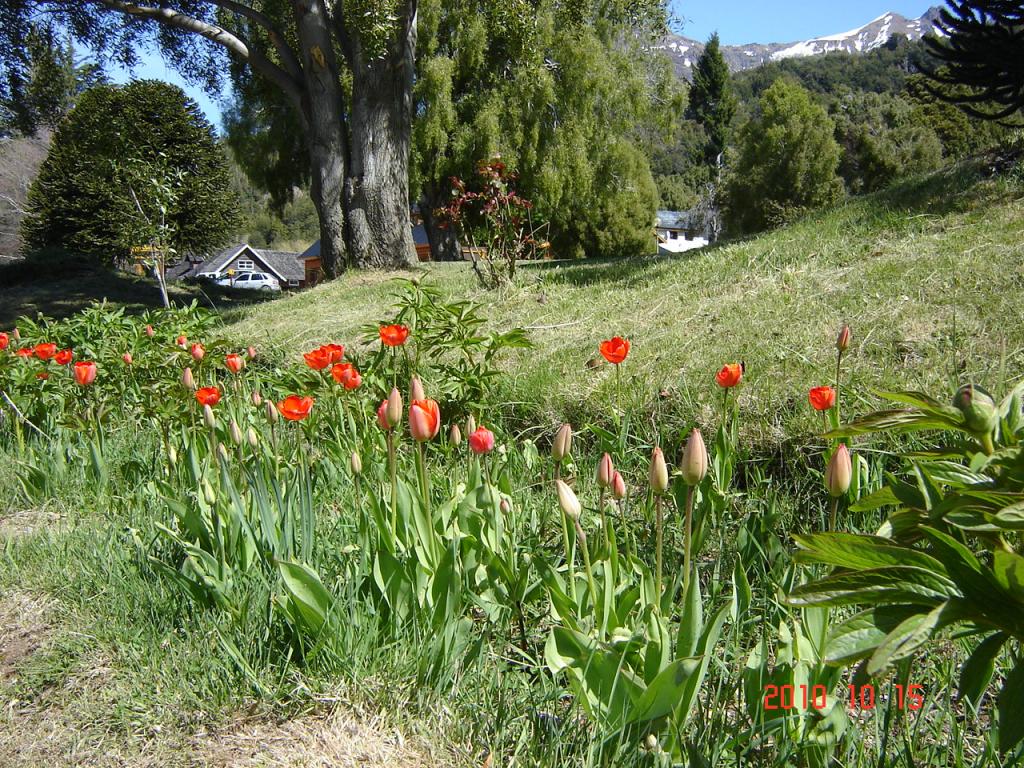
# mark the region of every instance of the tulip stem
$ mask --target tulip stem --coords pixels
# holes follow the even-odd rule
[[[656,574],[655,578],[656,594],[656,609],[660,611],[662,591],[662,560],[663,538],[663,515],[660,494],[655,494],[656,530]]]
[[[603,533],[607,551],[611,552],[611,545],[605,508],[605,488],[601,486],[599,494],[599,508]]]
[[[430,498],[429,481],[426,470],[424,442],[417,442],[420,488],[423,504],[427,519],[430,520]]]
[[[397,486],[396,463],[396,455],[393,432],[389,430],[387,434],[387,445],[388,453],[389,473],[391,489],[391,523],[393,535],[397,538],[397,515],[398,511],[397,506]]]
[[[842,350],[838,350],[837,353],[836,372],[835,381],[835,408],[837,417],[839,416],[840,410],[840,384],[841,362],[843,354]]]
[[[694,486],[690,485],[687,489],[685,516],[684,547],[684,600],[688,594],[691,576],[691,558],[692,536],[692,517],[694,493]]]
[[[575,606],[576,600],[575,570],[574,567],[574,553],[568,530],[567,515],[561,514],[561,518],[563,533],[563,542],[565,550],[566,561],[568,568],[568,576],[570,595]]]
[[[831,505],[829,525],[829,531],[836,532],[837,517],[837,513],[839,498],[833,496]]]
[[[577,536],[583,555],[584,562],[595,622],[598,622],[599,616],[599,600],[593,575],[590,555],[586,535],[577,519],[574,523]],[[599,628],[600,636],[603,640],[603,622],[599,622]]]

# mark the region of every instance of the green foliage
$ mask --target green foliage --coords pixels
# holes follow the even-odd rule
[[[764,93],[759,101],[759,113],[740,130],[736,156],[731,165],[725,191],[728,226],[738,232],[751,232],[780,224],[803,212],[832,204],[842,196],[842,181],[836,174],[840,159],[840,149],[833,136],[834,126],[824,109],[813,101],[808,91],[799,85],[780,79]]]
[[[885,187],[901,177],[931,171],[940,165],[942,158],[942,145],[934,130],[921,120],[920,111],[902,97],[864,92],[842,94],[830,113],[835,122],[836,138],[843,151],[839,172],[851,194],[875,191]]]
[[[906,455],[911,467],[904,477],[891,475],[883,488],[857,501],[851,512],[890,508],[888,519],[875,536],[838,533],[797,536],[800,561],[830,565],[838,569],[828,576],[791,591],[790,602],[805,605],[858,605],[864,610],[832,627],[827,644],[830,663],[847,664],[862,661],[865,674],[874,677],[929,646],[943,629],[958,626],[974,648],[960,674],[960,698],[976,708],[993,675],[993,662],[1005,644],[1015,648],[1013,666],[1002,682],[995,706],[999,716],[999,749],[1005,753],[1024,740],[1018,709],[1024,690],[1024,670],[1019,654],[1024,632],[1024,559],[1017,553],[1024,524],[1021,500],[1024,496],[1024,384],[1019,385],[997,404],[979,387],[963,386],[950,406],[918,392],[884,394],[887,399],[910,408],[881,411],[856,420],[832,434],[842,437],[886,431],[941,430],[944,442],[933,450]]]
[[[169,245],[180,254],[193,253],[202,254],[221,244],[236,220],[236,199],[231,191],[223,157],[210,126],[197,107],[175,86],[155,81],[137,81],[125,86],[99,86],[87,91],[55,135],[51,148],[29,193],[29,213],[23,224],[23,236],[28,250],[55,248],[86,254],[106,263],[125,261],[132,247],[149,243],[148,237],[139,242],[140,203],[149,216],[166,204],[148,194],[156,187],[137,180],[160,176],[159,167],[172,174],[174,205],[162,214],[173,233]],[[142,169],[141,173],[130,173],[136,184],[123,172],[128,168]]]
[[[727,65],[721,53],[718,34],[714,32],[693,68],[693,79],[689,94],[687,116],[701,124],[707,133],[708,143],[705,152],[705,162],[714,165],[718,156],[725,148],[736,107],[736,99],[732,92],[731,79]]]

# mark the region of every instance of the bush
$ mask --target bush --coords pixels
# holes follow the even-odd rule
[[[753,232],[783,223],[806,211],[832,204],[842,196],[843,182],[836,173],[840,158],[840,149],[833,136],[834,125],[824,109],[813,101],[809,92],[799,85],[779,79],[759,99],[759,113],[740,130],[737,151],[725,189],[727,226],[737,232]]]

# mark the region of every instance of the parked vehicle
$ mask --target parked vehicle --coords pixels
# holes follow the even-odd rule
[[[215,280],[218,285],[240,289],[272,291],[281,291],[280,282],[274,277],[266,273],[258,272],[243,272],[233,276],[225,276]]]

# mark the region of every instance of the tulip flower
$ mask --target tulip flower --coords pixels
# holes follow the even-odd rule
[[[218,404],[221,399],[221,392],[219,388],[215,386],[201,387],[195,391],[195,397],[201,406],[214,406]],[[190,373],[189,369],[185,370]]]
[[[303,354],[307,366],[314,370],[322,370],[332,364],[332,352],[323,346]]]
[[[617,365],[621,364],[625,360],[629,353],[630,349],[630,343],[628,340],[618,336],[612,338],[601,342],[599,346],[600,354],[610,363]]]
[[[199,362],[204,358],[205,354],[205,349],[201,343],[196,342],[191,345],[190,349],[190,353],[193,359]]]
[[[48,380],[49,376],[49,373],[45,371],[35,373],[35,377],[40,380]]]
[[[852,465],[851,456],[846,444],[840,443],[834,452],[827,465],[824,476],[824,483],[826,488],[833,500],[830,518],[830,530],[835,530],[838,499],[848,492],[852,478]]]
[[[495,440],[494,434],[484,426],[481,426],[468,437],[468,443],[471,450],[478,455],[488,453],[494,448]]]
[[[309,414],[314,403],[314,399],[308,396],[302,397],[295,395],[289,395],[278,403],[277,409],[284,418],[291,421],[300,421],[306,418]]]
[[[22,348],[17,350],[16,350],[15,354],[19,357],[24,358],[28,358],[33,356],[33,350],[30,348]]]
[[[320,349],[328,352],[331,357],[331,363],[340,363],[344,355],[345,347],[342,345],[331,343],[322,346]]]
[[[5,332],[0,332],[0,352],[1,352],[7,349],[9,345],[10,339],[9,335]]]
[[[225,360],[225,366],[233,374],[239,374],[245,366],[245,359],[239,354],[231,353],[226,355]]]
[[[71,349],[65,349],[56,353],[53,359],[59,365],[64,366],[70,364],[73,358],[73,353]]]
[[[149,338],[153,338],[155,335],[155,330],[152,325],[145,325],[145,333]]]
[[[418,442],[430,440],[437,435],[440,425],[440,414],[438,405],[435,400],[427,399],[412,401],[409,410],[409,417],[410,431],[414,439]]]
[[[130,352],[126,352],[122,355],[122,359],[126,365],[132,365],[133,361],[133,357]]]
[[[401,396],[397,388],[393,387],[387,399],[386,416],[388,424],[393,428],[401,424],[403,404]]]
[[[187,347],[188,342],[187,341],[187,337],[183,334],[178,336],[176,340],[176,344],[183,349]]]
[[[723,366],[715,376],[716,383],[721,387],[725,389],[735,387],[740,381],[744,372],[745,367],[743,363],[731,363]]]
[[[189,390],[193,390],[196,388],[194,379],[191,368],[187,367],[183,370],[182,379],[182,383],[185,388]]]
[[[33,350],[34,355],[41,361],[45,362],[51,359],[57,352],[56,344],[50,343],[42,343],[36,345]]]
[[[832,387],[828,386],[819,386],[813,388],[809,391],[808,398],[811,405],[816,411],[825,411],[830,409],[835,405],[836,393]]]
[[[379,329],[380,339],[385,346],[392,347],[402,346],[406,341],[411,330],[406,326],[399,324],[383,325]]]
[[[80,361],[74,364],[74,378],[77,384],[84,387],[92,384],[95,380],[97,373],[97,366],[95,362],[87,361]]]
[[[352,364],[347,362],[333,365],[331,370],[332,376],[336,382],[340,384],[347,390],[353,390],[358,388],[362,382],[361,376]]]

